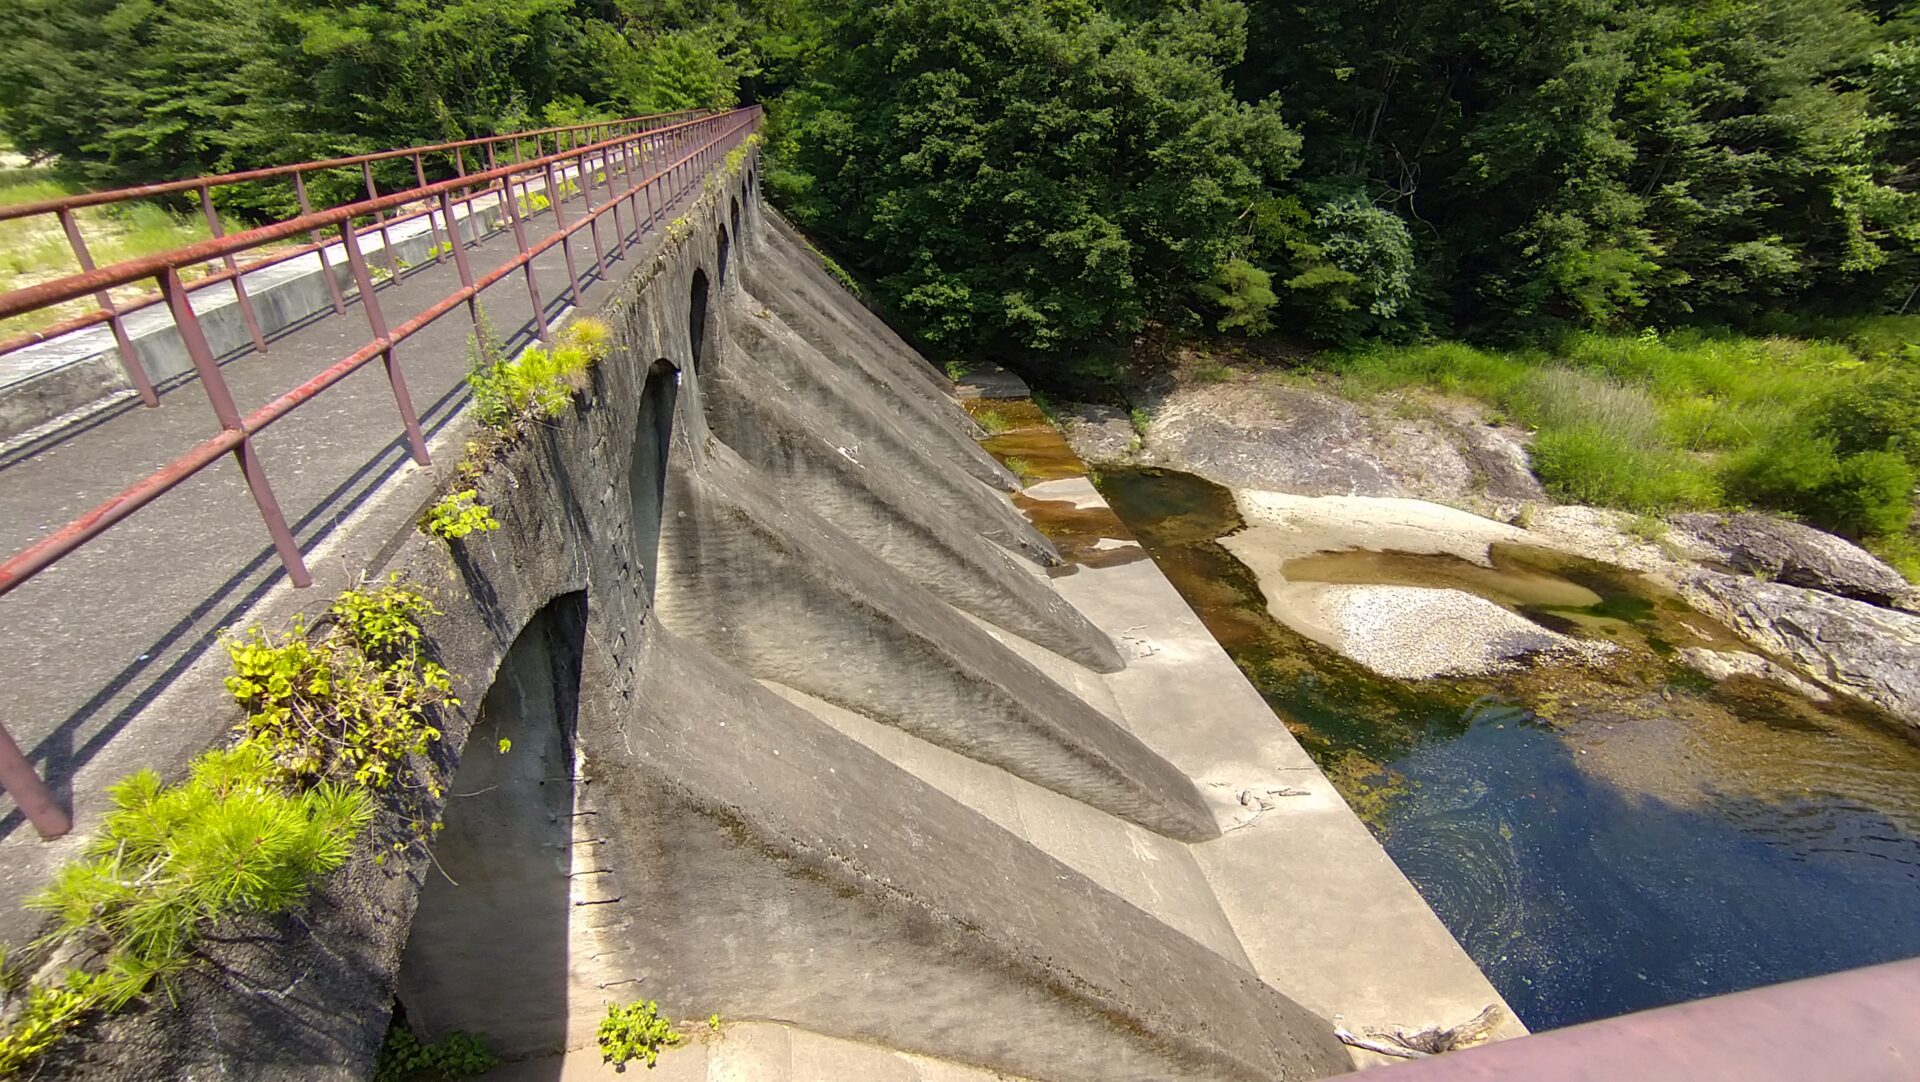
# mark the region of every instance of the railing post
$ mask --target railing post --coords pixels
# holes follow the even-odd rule
[[[267,347],[248,295],[245,289],[235,258],[230,252],[223,255],[223,263],[231,275],[230,281],[244,320],[256,350],[265,354]],[[209,186],[204,184],[198,189],[204,216],[214,239],[224,238],[224,229],[213,206]]]
[[[552,338],[537,283],[534,261],[530,258],[525,258],[522,265],[526,284],[540,340],[544,343],[550,343]],[[509,220],[519,253],[524,259],[529,249],[525,234],[524,224],[516,202],[511,195],[510,184],[503,205]],[[510,173],[506,179],[509,183],[513,177]]]
[[[372,213],[381,236],[388,267],[396,282],[402,273],[398,258],[383,211],[376,208]],[[370,162],[362,161],[362,168],[365,185],[369,200],[375,200],[379,198],[372,172]]]
[[[435,263],[445,264],[447,253],[443,251],[440,233],[435,224],[433,210],[430,208],[427,214],[431,239],[433,243]],[[418,185],[421,189],[427,187],[427,181],[424,174],[424,168],[421,154],[417,152],[411,155]],[[452,233],[453,225],[451,218],[446,218],[446,224],[449,235]]]
[[[157,394],[134,349],[110,290],[103,289],[96,292],[96,301],[107,314],[119,357],[128,377],[146,406],[155,407],[159,405]],[[84,274],[96,269],[71,209],[63,207],[57,213],[77,261]]]
[[[225,430],[240,433],[240,442],[233,452],[287,574],[296,588],[305,588],[312,582],[297,543],[282,514],[260,460],[214,356],[199,325],[188,296],[175,268],[169,267],[159,277],[160,288],[218,421]]]
[[[459,241],[457,230],[452,226],[453,220],[450,200],[447,193],[443,191],[438,196],[441,212],[450,225],[450,246],[459,277],[463,287],[470,288],[475,284],[468,263],[464,244]],[[478,333],[480,321],[479,300],[477,291],[468,297],[467,302],[472,320]],[[471,220],[471,208],[468,216]]]
[[[383,360],[403,423],[412,456],[417,464],[430,465],[427,447],[387,329],[366,261],[360,250],[350,217],[342,223],[341,233],[348,260],[360,293],[361,303],[376,341],[384,343]]]
[[[549,163],[544,168],[545,180],[556,233],[562,233],[567,225],[562,207],[562,192],[556,188],[553,165]],[[580,279],[569,235],[560,235],[559,246],[562,250],[569,280],[569,293],[575,306],[579,306],[582,302],[579,284]]]
[[[584,210],[587,216],[588,229],[596,260],[596,268],[603,278],[609,274],[608,265],[600,232],[600,220],[594,213],[592,178],[594,168],[587,160],[587,155],[583,153],[576,159],[579,163]],[[605,161],[605,151],[601,151],[601,159]]]
[[[344,298],[338,283],[334,279],[319,228],[314,228],[309,234],[316,247],[315,251],[336,314],[345,314]],[[311,215],[312,209],[308,193],[301,172],[294,172],[294,184],[302,216]]]
[[[52,839],[69,833],[72,828],[72,819],[59,804],[5,727],[0,724],[0,787],[13,796],[22,813],[43,839]]]
[[[615,231],[614,253],[613,258],[617,260],[624,260],[627,244],[627,235],[621,212],[624,195],[614,183],[615,171],[610,154],[607,169],[607,194],[612,206],[611,214]],[[620,173],[623,182],[628,178],[625,168],[627,143],[623,141],[618,146],[621,166]]]

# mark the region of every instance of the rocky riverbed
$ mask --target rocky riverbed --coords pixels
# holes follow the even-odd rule
[[[1920,729],[1920,593],[1889,566],[1853,544],[1803,525],[1759,514],[1686,514],[1663,523],[1608,510],[1553,504],[1527,467],[1527,434],[1497,423],[1474,403],[1405,391],[1364,401],[1346,398],[1303,379],[1191,366],[1158,386],[1135,416],[1098,406],[1068,406],[1063,427],[1075,451],[1091,464],[1170,468],[1196,475],[1231,489],[1246,527],[1221,542],[1255,573],[1272,614],[1288,628],[1386,676],[1412,678],[1488,673],[1541,662],[1607,663],[1607,643],[1549,627],[1456,582],[1326,581],[1287,572],[1291,563],[1318,554],[1363,552],[1447,556],[1489,570],[1499,545],[1563,554],[1639,573],[1730,632],[1671,644],[1683,660],[1709,678],[1767,681],[1794,694],[1847,696]]]

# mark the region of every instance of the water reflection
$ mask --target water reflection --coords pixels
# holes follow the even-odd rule
[[[1252,575],[1213,540],[1240,526],[1227,490],[1173,471],[1106,470],[1102,492],[1530,1027],[1547,1028],[1737,989],[1920,954],[1920,749],[1883,719],[1846,702],[1822,706],[1752,680],[1716,685],[1674,663],[1673,645],[1732,645],[1725,631],[1629,573],[1525,550],[1497,551],[1493,570],[1441,558],[1354,554],[1290,562],[1287,574],[1319,579],[1466,588],[1565,631],[1622,643],[1626,659],[1602,672],[1558,666],[1486,678],[1407,682],[1384,679],[1290,632],[1268,616]]]

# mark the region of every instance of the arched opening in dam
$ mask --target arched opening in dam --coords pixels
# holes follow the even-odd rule
[[[727,280],[729,269],[731,243],[729,233],[725,225],[716,228],[717,270],[720,283],[724,285]]]
[[[730,200],[731,207],[730,212],[731,229],[734,235],[739,235],[741,219],[740,201],[735,197]]]
[[[689,292],[688,313],[688,333],[690,345],[690,360],[696,372],[703,368],[704,350],[707,340],[710,289],[708,277],[703,269],[694,269]]]
[[[432,1041],[454,1031],[485,1032],[495,1053],[510,1057],[562,1047],[566,1040],[575,794],[574,755],[587,610],[586,593],[573,591],[546,604],[517,636],[488,689],[450,786],[441,829],[431,842],[435,868],[427,871],[398,979],[399,999],[409,1024]]]
[[[648,595],[651,599],[658,583],[657,556],[674,411],[678,392],[679,370],[663,358],[651,366],[643,389],[628,472],[628,488],[632,505],[631,530],[636,557],[641,562]]]

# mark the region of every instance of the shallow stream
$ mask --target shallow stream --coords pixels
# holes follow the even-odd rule
[[[1729,633],[1633,573],[1528,549],[1498,548],[1491,570],[1449,557],[1349,553],[1307,557],[1287,564],[1288,579],[1449,587],[1471,591],[1566,633],[1618,642],[1626,652],[1601,670],[1561,664],[1488,677],[1405,682],[1381,677],[1288,630],[1269,615],[1252,574],[1215,541],[1241,526],[1230,491],[1172,470],[1107,470],[1096,480],[1110,504],[1386,846],[1387,850],[1530,1028],[1543,1029],[1712,994],[1920,954],[1920,749],[1888,720],[1847,704],[1820,705],[1757,680],[1715,685],[1674,660],[1679,645],[1737,646]]]

